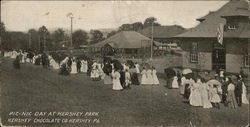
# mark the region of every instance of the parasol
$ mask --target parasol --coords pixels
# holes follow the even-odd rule
[[[210,80],[206,83],[210,85],[215,85],[220,86],[223,84],[217,80],[213,79],[211,80]]]
[[[192,71],[191,69],[190,69],[184,69],[182,73],[185,75],[193,72]]]
[[[177,75],[176,74],[176,73],[173,68],[166,68],[164,71],[168,79],[169,78],[170,79],[171,78]]]
[[[202,72],[198,74],[201,78],[203,78],[206,82],[214,78],[211,76],[211,74],[206,73]]]

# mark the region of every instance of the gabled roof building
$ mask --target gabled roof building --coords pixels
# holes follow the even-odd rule
[[[196,26],[183,33],[176,36],[175,37],[180,40],[181,47],[184,51],[183,56],[183,67],[194,68],[204,70],[224,70],[231,73],[239,73],[241,70],[249,74],[250,60],[250,53],[249,55],[250,47],[250,18],[249,1],[245,0],[231,0],[218,10],[213,12],[208,13],[206,16],[196,19],[201,22]],[[221,32],[217,29],[221,26],[223,26]],[[218,37],[222,39],[224,41],[218,41]]]

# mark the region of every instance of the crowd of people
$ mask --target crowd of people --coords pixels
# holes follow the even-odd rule
[[[173,74],[170,84],[167,85],[171,86],[168,88],[179,88],[180,94],[183,96],[184,102],[188,103],[192,106],[199,106],[205,108],[217,108],[219,109],[221,104],[222,104],[226,107],[237,108],[241,106],[243,105],[241,104],[249,104],[249,102],[247,96],[247,89],[245,85],[245,82],[242,76],[243,75],[225,75],[224,71],[220,71],[220,73],[216,74],[212,77],[206,72],[203,74],[195,74],[190,71],[190,73],[184,74]]]
[[[56,70],[60,70],[58,74],[65,75],[76,74],[81,73],[85,73],[94,81],[98,81],[103,80],[103,84],[109,84],[113,86],[112,89],[120,91],[126,89],[131,89],[131,85],[159,85],[159,81],[157,75],[156,68],[148,65],[140,65],[130,60],[122,64],[120,61],[106,57],[101,61],[95,60],[91,58],[86,57],[82,58],[76,57],[62,56],[59,60],[59,56],[54,54],[49,55],[45,53],[33,53],[20,50],[18,51],[4,52],[4,57],[15,58],[14,63],[14,68],[20,69],[20,63],[26,63],[24,62],[32,63],[36,65],[41,65],[45,68],[52,68]],[[167,83],[168,87],[174,89],[179,89],[180,93],[183,97],[184,101],[188,103],[192,106],[199,106],[205,108],[220,108],[221,103],[222,104],[227,107],[236,108],[240,107],[243,104],[249,104],[247,96],[247,90],[244,79],[242,74],[236,75],[227,75],[222,71],[212,77],[206,72],[203,74],[198,74],[193,73],[191,69],[187,69],[182,72],[178,71],[169,68],[165,70]],[[58,57],[55,61],[54,57]]]
[[[117,90],[130,89],[132,84],[133,85],[159,85],[159,81],[158,78],[156,74],[157,73],[155,68],[153,67],[146,66],[142,67],[137,63],[131,62],[133,61],[128,61],[125,63],[121,63],[120,61],[106,57],[107,58],[103,58],[103,61],[100,61],[89,58],[87,58],[84,60],[80,61],[79,58],[71,57],[66,57],[61,63],[61,69],[60,74],[66,75],[70,74],[74,74],[83,72],[87,74],[93,81],[97,81],[102,80],[104,84],[113,84],[113,90]],[[141,76],[141,80],[139,79]]]
[[[40,53],[28,52],[20,50],[16,51],[4,52],[4,57],[15,58],[14,63],[14,68],[20,69],[20,63],[26,63],[24,62],[32,63],[36,65],[41,65],[45,68],[52,68],[56,70],[59,70],[59,74],[64,75],[76,74],[81,73],[85,73],[94,81],[98,81],[103,80],[104,84],[113,84],[113,90],[117,90],[130,89],[132,85],[159,85],[159,81],[156,73],[158,73],[154,67],[148,65],[146,66],[142,66],[129,60],[123,64],[118,60],[107,57],[103,58],[103,61],[94,60],[94,59],[86,57],[83,58],[64,56],[63,60],[62,58],[58,60],[58,58],[54,59],[55,55],[53,54]]]

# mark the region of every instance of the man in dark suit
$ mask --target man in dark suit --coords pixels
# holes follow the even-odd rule
[[[238,106],[241,106],[242,104],[242,81],[238,76],[238,81],[237,79],[233,80],[233,81],[235,85],[235,92],[236,100],[238,104]]]
[[[41,57],[42,59],[42,64],[44,68],[47,68],[48,66],[48,57],[46,53],[43,53]]]
[[[77,68],[77,72],[80,73],[81,71],[81,62],[79,58],[76,58]]]

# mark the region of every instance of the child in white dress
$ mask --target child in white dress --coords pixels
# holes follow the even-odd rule
[[[220,104],[221,100],[220,97],[218,93],[218,89],[216,85],[212,85],[210,88],[210,102],[212,103],[213,107],[215,107],[219,109],[220,107],[219,102]]]
[[[157,75],[156,76],[157,71],[156,71],[155,67],[152,67],[153,71],[152,72],[153,84],[155,85],[159,85],[159,81]]]
[[[172,87],[173,89],[178,88],[179,88],[178,83],[178,77],[176,76],[174,76],[174,78],[172,82]]]
[[[129,71],[128,70],[127,68],[125,71],[125,86],[126,88],[130,88],[131,82],[131,76]]]

